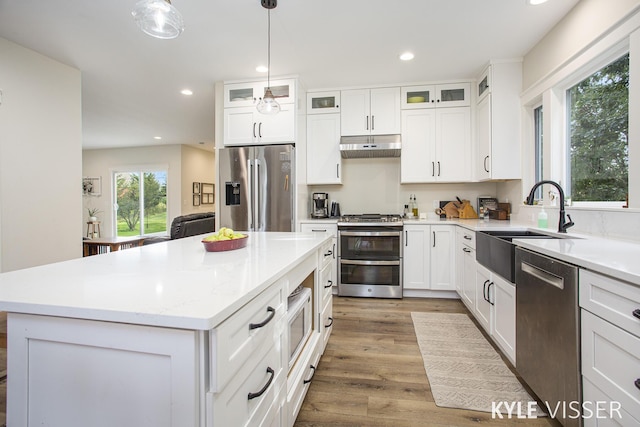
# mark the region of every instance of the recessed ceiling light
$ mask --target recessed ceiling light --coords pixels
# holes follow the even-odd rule
[[[154,139],[159,140],[163,139],[162,138],[161,136],[154,136]]]
[[[414,58],[414,54],[410,52],[405,52],[400,55],[400,59],[404,61],[408,61],[413,59]]]
[[[545,3],[548,0],[527,0],[527,3],[530,5],[537,5]]]
[[[256,71],[262,73],[266,73],[268,70],[269,69],[265,66],[261,65],[257,67],[256,66]]]
[[[183,89],[182,91],[181,89],[181,94],[189,96],[194,94],[193,93],[190,89],[189,89]]]

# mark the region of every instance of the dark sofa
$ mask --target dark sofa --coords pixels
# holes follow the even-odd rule
[[[180,216],[173,219],[170,229],[170,237],[150,237],[144,240],[145,245],[156,243],[163,241],[178,239],[215,231],[215,212],[208,212],[204,213],[197,213]]]

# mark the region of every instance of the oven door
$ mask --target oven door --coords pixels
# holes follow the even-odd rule
[[[401,260],[389,261],[375,261],[353,260],[340,259],[340,264],[339,295],[344,296],[391,298],[402,298],[402,277]]]
[[[369,230],[345,231],[339,230],[339,257],[344,260],[383,261],[398,261],[402,256],[401,231],[396,230],[394,231],[383,230],[379,231]]]

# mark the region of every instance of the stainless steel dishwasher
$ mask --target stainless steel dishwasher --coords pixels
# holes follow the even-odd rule
[[[518,247],[515,254],[516,310],[516,370],[542,402],[542,409],[546,411],[545,404],[554,412],[558,408],[556,419],[566,427],[582,425],[581,416],[576,417],[576,412],[568,406],[572,403],[578,410],[581,400],[580,353],[580,329],[578,299],[578,269],[573,265]]]

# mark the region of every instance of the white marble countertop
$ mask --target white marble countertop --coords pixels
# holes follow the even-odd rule
[[[166,242],[0,274],[0,311],[6,311],[188,329],[207,330],[214,327],[316,250],[330,237],[313,233],[249,233],[247,248],[224,252],[206,252],[201,242],[203,235]]]

